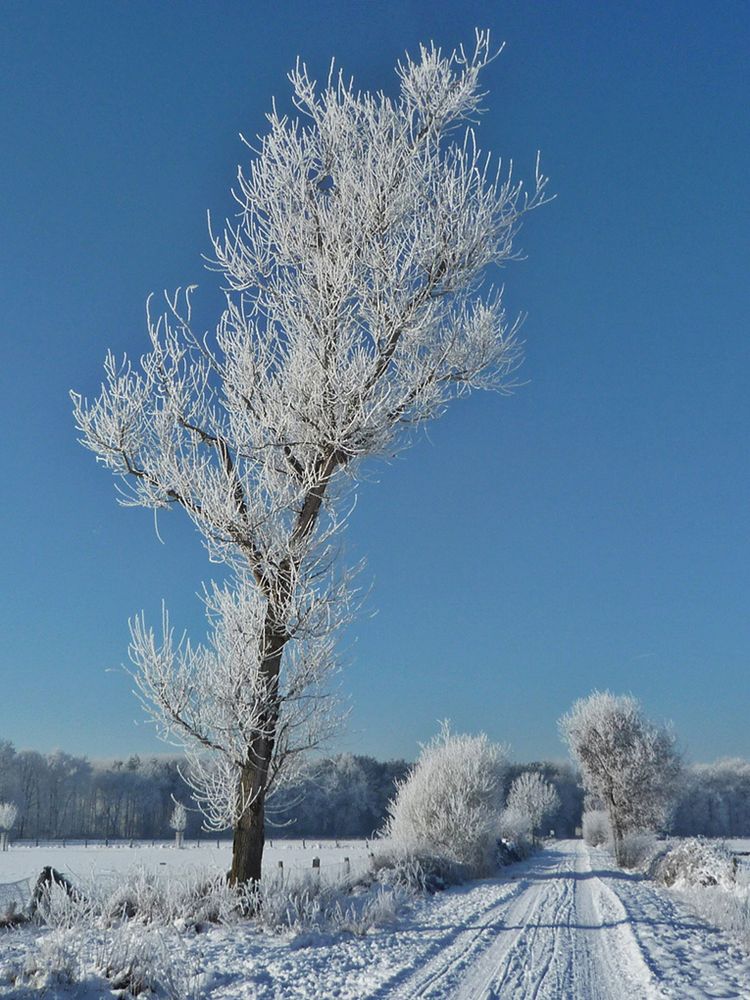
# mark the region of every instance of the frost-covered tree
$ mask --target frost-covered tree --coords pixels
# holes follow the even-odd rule
[[[267,130],[252,147],[249,169],[239,171],[235,195],[240,211],[221,233],[211,233],[216,268],[222,276],[227,301],[213,336],[202,335],[191,327],[192,287],[169,298],[163,316],[148,310],[150,348],[139,364],[107,354],[101,394],[91,402],[73,393],[75,418],[83,443],[123,482],[123,503],[159,509],[178,506],[194,521],[213,560],[229,564],[251,592],[242,661],[253,666],[238,678],[228,675],[214,697],[240,703],[234,755],[215,745],[215,706],[199,700],[178,657],[171,680],[166,670],[160,679],[155,706],[173,735],[226,761],[233,787],[228,801],[213,802],[212,809],[226,812],[235,826],[231,880],[259,878],[263,850],[263,817],[268,785],[280,768],[283,673],[295,658],[330,656],[332,637],[341,618],[342,582],[335,574],[335,542],[350,510],[363,459],[389,455],[406,445],[410,430],[441,413],[452,398],[478,388],[507,389],[519,360],[516,323],[507,320],[500,289],[487,284],[487,268],[504,264],[518,256],[513,242],[524,214],[544,200],[545,180],[538,171],[529,193],[503,165],[494,166],[477,145],[473,125],[482,109],[481,72],[493,57],[487,33],[477,33],[475,48],[446,54],[430,45],[397,66],[400,91],[396,97],[361,91],[334,69],[320,88],[300,63],[290,75],[298,117],[272,110]],[[226,774],[203,792],[209,800],[228,797]]]
[[[185,805],[178,801],[175,804],[170,820],[170,826],[175,832],[175,846],[181,849],[185,830],[187,825],[187,813]]]
[[[536,840],[540,834],[544,820],[560,807],[560,799],[554,787],[537,772],[527,771],[515,778],[510,786],[506,801],[506,810],[511,816],[526,820],[533,839]]]
[[[444,723],[438,735],[422,748],[418,761],[404,780],[398,783],[396,795],[390,804],[384,834],[397,852],[418,858],[434,859],[473,876],[485,874],[491,869],[495,856],[508,762],[507,748],[493,743],[483,733],[475,736],[451,733],[448,723]]]
[[[8,842],[9,832],[15,824],[18,814],[17,806],[11,802],[0,802],[0,850],[6,851],[8,847]]]
[[[616,860],[621,863],[623,859],[623,838],[629,833],[663,828],[668,818],[675,798],[682,766],[674,735],[669,727],[656,725],[645,717],[637,700],[629,695],[615,696],[609,692],[597,692],[575,702],[569,713],[560,720],[561,732],[580,768],[587,792],[601,803],[609,818]]]

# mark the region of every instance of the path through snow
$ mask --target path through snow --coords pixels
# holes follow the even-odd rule
[[[667,892],[613,868],[604,852],[594,851],[578,840],[561,843],[532,859],[510,892],[502,881],[485,883],[466,894],[462,924],[448,929],[442,940],[436,936],[429,960],[416,962],[375,993],[378,998],[454,998],[458,1000],[631,1000],[750,997],[750,961],[729,944],[724,936],[691,916]],[[468,910],[472,903],[479,903],[472,916]]]

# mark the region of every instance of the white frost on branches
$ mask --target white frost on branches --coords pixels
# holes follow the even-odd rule
[[[526,771],[516,777],[513,781],[508,792],[502,826],[518,831],[525,829],[535,839],[539,836],[544,820],[560,806],[560,800],[557,792],[551,783],[547,781],[538,772]]]
[[[492,868],[495,858],[505,778],[508,764],[508,749],[491,742],[484,733],[474,736],[451,733],[447,723],[443,723],[439,734],[423,747],[417,762],[407,777],[398,784],[396,795],[388,807],[388,818],[384,832],[394,848],[409,856],[447,862],[474,876],[485,874]]]
[[[177,832],[183,833],[186,828],[187,824],[187,813],[185,805],[180,802],[176,802],[170,820],[170,827]]]
[[[243,790],[236,777],[247,759],[248,748],[259,733],[268,737],[275,731],[276,751],[266,788],[272,790],[282,768],[288,781],[303,750],[314,748],[330,736],[336,724],[328,678],[336,666],[333,632],[339,627],[338,617],[346,606],[345,591],[330,593],[325,601],[310,593],[305,604],[299,599],[294,616],[289,620],[290,641],[283,676],[269,679],[262,670],[263,651],[256,641],[266,611],[265,602],[246,575],[223,586],[214,585],[203,595],[211,627],[206,645],[193,646],[184,634],[178,641],[165,609],[160,636],[147,626],[142,615],[131,621],[131,659],[137,669],[132,673],[144,708],[162,730],[162,735],[183,748],[189,764],[183,773],[209,828],[220,830],[235,823],[251,803],[242,798]]]
[[[513,242],[525,213],[544,202],[546,180],[538,170],[530,190],[478,148],[473,125],[481,110],[480,74],[493,57],[487,32],[478,32],[473,50],[444,54],[432,44],[398,65],[399,96],[362,92],[333,69],[321,88],[299,62],[290,76],[296,117],[273,110],[234,191],[239,214],[218,233],[212,230],[213,268],[221,274],[226,303],[212,336],[192,328],[193,286],[168,296],[162,314],[147,306],[150,347],[138,362],[107,353],[100,395],[91,401],[73,392],[74,414],[83,444],[121,480],[121,502],[155,509],[180,505],[197,526],[212,560],[228,564],[236,574],[238,594],[210,592],[207,602],[216,630],[206,649],[175,642],[168,621],[158,641],[140,620],[133,625],[133,657],[141,676],[139,687],[166,731],[193,748],[194,773],[210,823],[238,822],[254,801],[259,804],[287,754],[310,742],[303,681],[317,688],[348,605],[346,581],[334,572],[337,536],[347,520],[363,458],[388,457],[406,444],[414,426],[441,413],[450,399],[476,388],[509,389],[520,358],[517,321],[507,320],[500,289],[486,282],[486,271],[519,256]]]
[[[6,851],[8,847],[9,832],[14,825],[18,815],[18,808],[13,802],[0,802],[0,850]]]
[[[669,727],[656,725],[645,718],[639,703],[634,697],[597,691],[584,699],[579,699],[560,721],[561,732],[581,770],[586,790],[608,813],[617,862],[621,863],[623,856],[623,838],[630,833],[662,829],[668,820],[678,787],[682,766],[674,735]]]
[[[18,808],[16,804],[11,802],[0,802],[0,831],[10,831],[15,824],[18,814]]]

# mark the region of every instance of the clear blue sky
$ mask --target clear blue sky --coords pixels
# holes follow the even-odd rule
[[[125,675],[108,671],[126,660],[127,618],[142,608],[155,618],[164,597],[178,622],[203,627],[197,589],[212,572],[198,538],[178,512],[160,518],[161,545],[149,512],[118,508],[112,480],[77,443],[67,394],[70,387],[95,393],[106,347],[138,354],[145,347],[144,303],[148,292],[199,281],[207,297],[215,279],[202,270],[206,208],[219,217],[233,210],[228,191],[244,150],[237,136],[261,131],[272,95],[287,98],[286,74],[298,53],[322,76],[332,55],[366,88],[393,87],[392,65],[403,51],[431,38],[447,47],[471,39],[475,25],[488,26],[507,49],[485,76],[489,94],[481,141],[530,176],[538,148],[558,199],[530,219],[521,237],[529,258],[506,271],[508,307],[527,311],[525,386],[509,399],[483,393],[457,405],[400,459],[363,488],[349,537],[351,555],[367,555],[373,616],[360,619],[341,684],[352,710],[338,749],[412,758],[441,718],[510,742],[518,759],[562,755],[555,721],[574,699],[597,687],[634,692],[654,717],[671,717],[694,759],[750,754],[750,458],[747,66],[749,9],[746,3],[436,2],[5,2],[0,48],[2,359],[2,600],[0,604],[0,735],[21,747],[65,749],[97,756],[164,749],[142,718]]]

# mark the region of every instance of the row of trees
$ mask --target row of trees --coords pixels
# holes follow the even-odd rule
[[[600,822],[593,814],[601,814],[606,823],[598,835],[644,828],[668,829],[679,836],[747,836],[750,832],[750,762],[738,758],[681,768],[670,730],[648,723],[634,699],[598,693],[578,703],[561,722],[582,772],[567,762],[512,763],[503,757],[501,789],[506,808],[504,830],[523,829],[526,817],[537,815],[543,785],[555,793],[543,811],[545,829],[534,819],[532,832],[572,838],[581,829],[585,794],[590,826]],[[185,830],[188,837],[200,836],[202,816],[178,770],[178,758],[141,760],[138,756],[100,765],[60,751],[45,755],[29,750],[17,752],[8,741],[0,741],[0,803],[14,804],[12,822],[0,822],[0,828],[13,828],[15,838],[154,838],[164,836],[171,825],[175,801],[186,801]],[[381,762],[366,756],[342,754],[305,762],[294,780],[279,789],[267,813],[267,832],[274,836],[311,837],[368,837],[383,827],[394,792],[409,774],[409,765],[401,760]]]
[[[499,836],[524,846],[548,831],[552,816],[562,809],[562,801],[555,787],[537,770],[525,770],[509,782],[507,749],[484,736],[453,735],[445,723],[439,735],[424,747],[418,761],[401,783],[388,809],[387,834],[390,852],[403,858],[418,860],[422,869],[450,878],[488,874],[497,863]],[[684,765],[671,728],[648,720],[634,697],[598,691],[576,702],[560,722],[560,730],[580,771],[586,804],[582,825],[596,842],[610,842],[618,864],[627,866],[632,835],[662,831],[669,825],[681,789]]]
[[[682,788],[675,809],[672,825],[673,832],[681,836],[734,837],[747,837],[750,833],[750,761],[732,758],[709,764],[694,764],[686,769]]]
[[[10,742],[0,740],[0,801],[11,802],[16,806],[17,814],[13,826],[15,838],[106,838],[149,839],[164,837],[177,799],[185,800],[189,791],[179,773],[177,759],[169,758],[143,760],[135,755],[124,761],[98,764],[60,751],[45,755],[31,750],[16,751]],[[201,824],[200,814],[188,813],[188,830],[191,835],[197,834]]]
[[[180,761],[176,758],[142,759],[137,756],[105,764],[93,764],[86,759],[58,751],[46,755],[27,750],[16,752],[11,743],[0,740],[0,802],[13,802],[17,812],[12,825],[15,839],[43,838],[146,839],[163,837],[169,829],[175,801],[187,803],[185,834],[191,839],[200,835],[203,817],[179,771]],[[272,836],[309,837],[370,837],[383,826],[397,784],[405,778],[410,766],[403,760],[381,762],[365,755],[341,754],[306,762],[299,769],[295,779],[280,788],[270,804],[267,816],[267,834]],[[561,836],[573,836],[581,821],[582,794],[575,771],[569,764],[543,763],[525,765],[507,764],[507,785],[525,771],[535,771],[554,786],[560,804],[549,817],[550,826]]]

